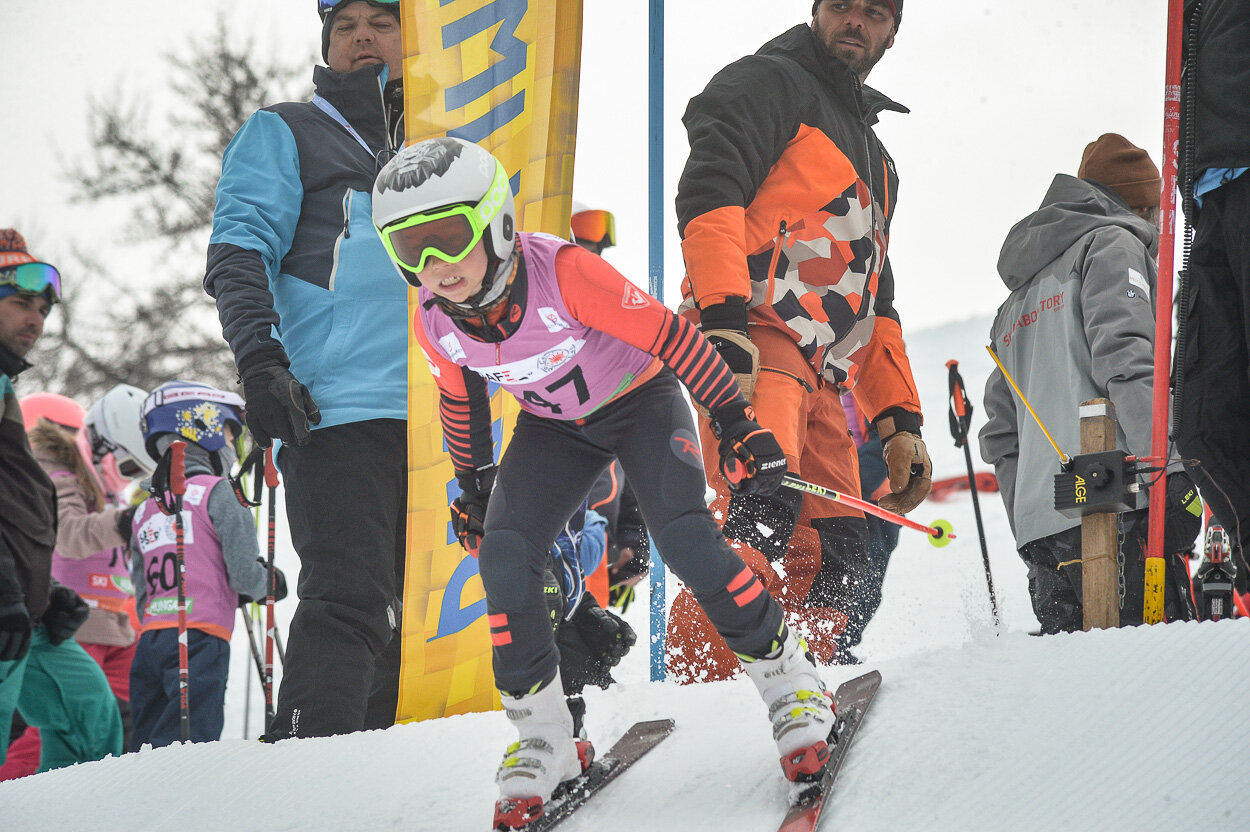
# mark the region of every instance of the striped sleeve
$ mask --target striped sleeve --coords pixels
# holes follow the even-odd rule
[[[457,475],[477,470],[493,463],[494,453],[489,395],[486,381],[476,373],[453,362],[433,346],[421,325],[417,321],[414,331],[440,393],[439,411],[444,440]]]
[[[636,287],[602,258],[575,246],[560,249],[556,261],[557,279],[565,306],[578,321],[655,356],[673,370],[697,404],[711,411],[741,397],[741,391],[730,368],[694,325]]]

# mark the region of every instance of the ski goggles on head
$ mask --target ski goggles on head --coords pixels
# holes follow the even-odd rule
[[[601,243],[604,247],[615,246],[615,225],[613,212],[602,210],[586,210],[574,214],[571,220],[571,228],[576,239],[581,242]]]
[[[391,259],[415,273],[423,271],[430,257],[436,257],[448,263],[459,263],[473,250],[494,217],[502,207],[509,185],[506,173],[501,165],[496,165],[495,178],[486,195],[475,205],[461,204],[405,217],[378,230],[382,241]]]
[[[61,299],[61,278],[57,269],[47,263],[33,262],[6,268],[0,268],[0,288],[11,287],[21,292],[33,294],[47,294],[49,302],[55,303]]]
[[[331,11],[337,7],[345,5],[356,0],[318,0],[318,12],[321,20],[324,21]],[[369,4],[376,5],[393,6],[398,8],[400,0],[368,0]]]

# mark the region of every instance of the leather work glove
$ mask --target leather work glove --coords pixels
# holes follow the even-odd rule
[[[591,595],[586,594],[571,618],[562,624],[556,634],[557,644],[561,657],[561,673],[566,695],[577,695],[588,683],[605,688],[612,682],[610,672],[637,642],[636,633],[628,623],[615,615],[602,609]]]
[[[0,605],[0,661],[18,661],[25,657],[29,649],[32,633],[31,618],[25,605],[21,600],[13,603]]]
[[[735,297],[718,304],[711,305],[701,310],[700,328],[705,338],[710,341],[734,374],[743,393],[748,402],[752,401],[760,366],[758,349],[750,340],[747,327],[747,311],[744,299]]]
[[[1203,512],[1203,503],[1191,478],[1184,472],[1168,474],[1166,489],[1164,548],[1164,554],[1174,554],[1188,551],[1193,545],[1201,527]]]
[[[719,440],[720,468],[733,494],[771,494],[779,488],[787,471],[785,455],[771,431],[762,427],[755,421],[753,408],[741,398],[717,409],[711,419],[711,428]]]
[[[453,500],[450,507],[453,529],[463,548],[473,557],[477,557],[481,539],[484,535],[484,521],[489,498],[494,482],[497,469],[494,465],[475,471],[457,473],[457,481],[462,491],[461,495]]]
[[[874,424],[882,441],[882,453],[887,469],[891,493],[884,496],[878,501],[881,508],[900,514],[905,514],[925,499],[931,488],[932,465],[924,442],[920,435],[920,415],[892,407],[876,419]]]
[[[72,637],[87,619],[90,609],[84,600],[71,588],[61,585],[55,585],[51,591],[48,608],[44,613],[41,620],[50,642],[55,647]]]
[[[271,355],[240,370],[244,391],[246,424],[258,446],[269,448],[275,438],[287,444],[305,446],[311,440],[311,427],[320,423],[321,417],[319,409],[308,390],[290,372],[284,358],[280,359]]]

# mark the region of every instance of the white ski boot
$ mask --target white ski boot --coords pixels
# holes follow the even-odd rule
[[[761,657],[739,656],[747,674],[755,684],[767,706],[784,773],[789,781],[800,782],[818,778],[830,756],[830,743],[836,743],[836,715],[832,696],[826,689],[802,641],[784,625],[768,653]]]
[[[541,815],[545,803],[559,784],[580,775],[593,759],[593,748],[590,743],[574,736],[574,721],[564,696],[561,678],[558,671],[554,679],[537,691],[515,697],[503,692],[500,697],[507,716],[517,728],[520,739],[508,747],[496,775],[501,795],[495,807],[494,829],[521,829]]]

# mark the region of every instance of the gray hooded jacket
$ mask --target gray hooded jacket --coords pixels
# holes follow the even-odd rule
[[[1083,400],[1109,398],[1116,406],[1118,446],[1132,454],[1149,454],[1151,432],[1154,308],[1158,230],[1132,213],[1118,195],[1091,182],[1060,174],[1054,180],[1039,210],[1012,227],[1002,248],[997,269],[1011,293],[999,309],[991,331],[993,348],[1062,450],[1070,455],[1080,452],[1079,405]],[[993,465],[1018,546],[1079,525],[1079,520],[1061,516],[1053,507],[1053,475],[1059,472],[1059,457],[997,367],[984,390],[986,422],[979,435],[982,458]]]

